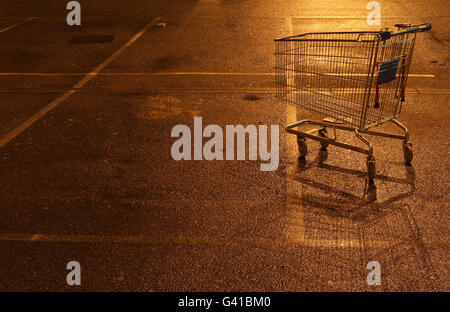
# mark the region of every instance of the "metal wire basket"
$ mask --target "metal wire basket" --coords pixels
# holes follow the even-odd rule
[[[353,126],[359,130],[363,130],[395,118],[400,114],[413,51],[416,33],[420,31],[425,31],[431,28],[430,23],[413,27],[402,26],[406,29],[394,33],[386,30],[379,32],[336,32],[310,33],[276,39],[276,64],[275,68],[276,74],[277,95],[278,99],[297,105],[304,109]]]

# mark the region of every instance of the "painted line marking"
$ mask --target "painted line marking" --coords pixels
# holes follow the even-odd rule
[[[98,243],[155,244],[205,245],[220,246],[243,245],[282,245],[286,244],[293,245],[299,245],[309,247],[349,248],[396,248],[418,246],[415,240],[391,238],[387,238],[382,240],[374,240],[372,239],[364,241],[357,239],[349,239],[345,240],[333,239],[287,239],[289,240],[270,238],[221,238],[199,237],[184,237],[132,235],[127,236],[113,235],[80,235],[36,234],[29,234],[16,233],[12,234],[0,234],[0,241],[38,242],[57,243]],[[450,249],[450,244],[441,242],[424,243],[426,248],[439,248]]]
[[[60,104],[76,92],[76,90],[81,88],[91,79],[120,55],[131,45],[145,33],[148,29],[159,21],[161,17],[157,17],[150,22],[109,57],[99,65],[88,75],[87,75],[72,87],[72,89],[66,92],[48,104],[30,117],[17,127],[8,133],[0,139],[0,149],[12,140],[51,110],[58,106]]]
[[[291,194],[298,194],[302,195],[302,185],[289,178],[287,172],[286,177],[287,196],[286,201],[286,214],[287,216],[285,230],[285,236],[287,241],[296,241],[302,244],[305,240],[304,208],[304,207],[301,201],[294,201],[290,195]],[[286,138],[286,151],[287,159],[295,159],[297,156],[297,145],[296,138],[289,134]],[[286,125],[297,121],[297,108],[292,105],[286,105]],[[293,32],[292,17],[286,17],[286,27],[289,37]],[[296,85],[294,83],[295,75],[289,75],[287,79],[287,84],[290,86]],[[290,59],[291,66],[290,70],[294,73],[294,62]]]
[[[189,75],[199,75],[236,76],[274,76],[276,73],[256,73],[234,72],[166,72],[144,73],[122,72],[118,73],[110,72],[111,73],[105,72],[107,73],[99,73],[96,75],[103,76],[166,76]],[[7,73],[0,73],[0,76],[77,76],[94,75],[89,73],[23,73],[13,72]]]
[[[292,16],[293,19],[362,19],[366,20],[368,16],[362,15],[364,16],[338,16],[330,15],[328,16]],[[188,19],[229,19],[225,16],[220,16],[198,15],[193,15]],[[268,19],[272,19],[280,20],[286,17],[263,16],[246,16],[246,20]],[[401,20],[405,18],[404,16],[392,17],[386,17],[382,16],[381,20],[390,20],[394,19],[397,20]],[[450,17],[450,16],[446,15],[437,15],[433,16],[431,15],[427,15],[427,18],[446,18]],[[409,16],[410,20],[411,19],[423,18],[423,16]]]
[[[114,16],[112,15],[110,16],[83,16],[83,19],[101,19],[118,18],[118,16]],[[61,17],[62,16],[39,16],[40,21],[41,19],[45,20],[46,19],[50,19],[61,20],[61,19],[65,20],[65,16]],[[28,17],[22,16],[0,16],[0,19],[19,19],[26,18]]]
[[[292,16],[292,18],[297,19],[367,19],[367,16],[339,16],[329,15],[327,16]],[[403,18],[401,17],[383,17],[382,20],[385,19],[392,19]]]
[[[154,19],[130,39],[115,52],[102,63],[99,65],[85,77],[76,84],[73,88],[76,89],[82,88],[92,77],[96,75],[107,66],[115,59],[119,56],[130,46],[138,39],[151,27],[157,23],[160,19],[160,16]]]
[[[31,73],[9,72],[1,73],[0,72],[0,76],[50,76],[48,77],[57,76],[96,76],[94,75],[103,76],[173,76],[194,75],[203,76],[201,75],[210,76],[274,76],[277,75],[273,72],[253,72],[255,73],[247,72],[163,72],[147,73],[127,72],[117,73],[113,72],[107,73],[43,73]],[[434,78],[437,77],[433,74],[409,74],[408,77],[429,78]],[[333,73],[322,73],[326,75],[345,76],[368,76],[365,74],[355,74]]]
[[[362,19],[366,20],[368,16],[335,16],[331,15],[329,16],[292,16],[293,19]],[[381,18],[381,22],[384,20],[390,20],[394,19],[397,20],[401,20],[405,18],[403,15],[403,17],[399,16],[401,17],[383,17]],[[450,16],[446,15],[440,16],[428,16],[427,14],[427,18],[449,18]],[[418,16],[415,18],[424,18]],[[413,18],[410,15],[409,18]]]
[[[276,88],[247,88],[225,89],[147,89],[104,89],[86,88],[79,90],[81,89],[66,91],[69,92],[73,92],[85,94],[90,93],[96,94],[101,93],[123,93],[127,94],[132,93],[152,93],[156,94],[161,93],[161,94],[180,93],[266,93],[271,94],[276,93]],[[50,93],[60,93],[65,90],[56,88],[52,89],[46,89],[0,89],[0,93]],[[450,94],[450,89],[432,89],[412,88],[406,90],[406,94]],[[343,92],[346,94],[351,93],[359,94],[364,93],[364,89],[354,91],[350,89]],[[330,89],[323,89],[322,93],[329,94],[336,94],[329,91]]]
[[[9,26],[5,28],[1,29],[0,28],[0,33],[2,33],[14,28],[30,21],[36,19],[36,17],[30,17],[17,23]]]

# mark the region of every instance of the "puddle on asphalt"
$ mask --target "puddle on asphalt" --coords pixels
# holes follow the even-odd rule
[[[159,95],[157,96],[151,96],[140,106],[138,116],[139,119],[147,120],[162,119],[166,119],[183,114],[187,114],[191,117],[199,116],[201,110],[197,109],[200,107],[201,101],[185,104],[179,99],[173,96],[167,95]]]

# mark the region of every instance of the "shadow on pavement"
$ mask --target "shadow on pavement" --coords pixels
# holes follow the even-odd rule
[[[400,188],[396,189],[391,189],[388,197],[381,201],[371,202],[366,198],[368,182],[365,171],[345,168],[326,164],[319,165],[319,167],[335,173],[339,173],[346,176],[347,181],[357,180],[354,178],[365,179],[364,189],[359,193],[347,191],[342,185],[335,186],[331,183],[319,177],[304,177],[300,174],[297,174],[291,179],[301,184],[319,191],[320,195],[316,195],[317,191],[307,192],[302,192],[302,201],[306,202],[310,205],[334,210],[340,214],[345,215],[357,215],[367,208],[372,209],[379,209],[387,205],[392,204],[401,200],[412,196],[415,191],[415,171],[413,167],[405,167],[405,179],[379,174],[375,175],[375,184],[380,183],[391,182],[402,185],[408,186],[409,190],[405,192]],[[297,173],[301,173],[317,166],[313,164],[309,165],[299,166]]]
[[[401,201],[412,196],[415,191],[415,172],[413,167],[404,167],[405,179],[380,174],[375,177],[378,184],[389,182],[402,185],[397,188],[390,188],[388,196],[383,193],[383,201],[369,202],[365,195],[367,187],[355,194],[354,187],[349,191],[343,184],[360,179],[365,179],[366,173],[358,170],[348,169],[330,165],[321,165],[321,168],[328,170],[334,176],[340,173],[348,177],[347,181],[331,181],[328,177],[304,174],[308,169],[317,168],[317,164],[307,164],[290,177],[294,181],[300,183],[301,194],[289,194],[287,200],[297,207],[302,206],[303,212],[304,242],[307,246],[318,247],[319,260],[330,256],[334,258],[334,269],[341,278],[341,285],[344,289],[355,288],[355,278],[359,281],[357,289],[402,291],[411,290],[434,290],[438,288],[436,272],[431,263],[430,256],[410,207]],[[367,286],[366,277],[369,271],[366,267],[370,261],[380,262],[382,273],[382,286]]]

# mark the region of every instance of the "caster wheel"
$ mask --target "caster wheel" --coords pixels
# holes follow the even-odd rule
[[[371,202],[376,201],[377,197],[376,191],[376,187],[374,183],[373,182],[369,182],[367,190],[367,198],[369,202]]]
[[[319,164],[322,164],[327,160],[328,156],[328,150],[325,148],[321,148],[319,151],[318,158]]]
[[[298,159],[298,166],[300,167],[304,167],[306,164],[306,157],[304,156],[299,156]]]
[[[403,145],[404,154],[405,162],[405,166],[411,166],[411,162],[413,158],[412,145],[412,144],[408,142],[404,142]]]
[[[327,137],[327,134],[328,132],[326,127],[324,127],[318,131],[319,136],[323,137]]]
[[[299,155],[302,157],[306,157],[308,151],[307,148],[306,139],[303,137],[297,136],[297,141],[298,145]]]
[[[375,159],[373,158],[369,158],[368,156],[367,161],[367,165],[369,181],[373,184],[373,179],[374,181],[376,171],[375,168]]]

